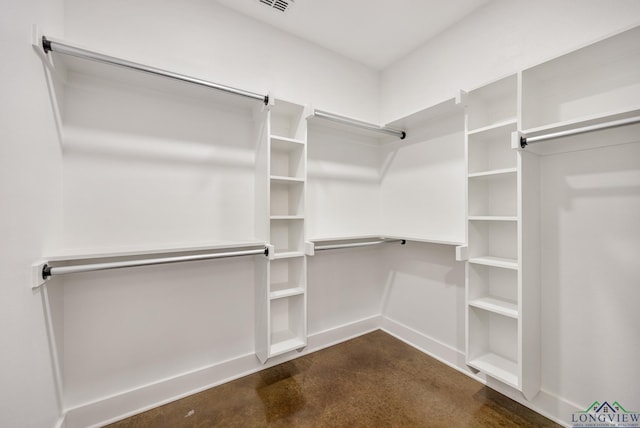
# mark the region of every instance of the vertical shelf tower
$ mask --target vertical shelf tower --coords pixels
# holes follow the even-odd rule
[[[528,207],[537,201],[538,176],[537,155],[512,149],[511,134],[519,128],[521,75],[512,75],[465,94],[462,98],[467,107],[466,126],[466,138],[468,175],[467,198],[467,246],[459,251],[459,259],[466,261],[466,361],[469,366],[522,392],[529,399],[536,395],[540,387],[540,332],[539,259],[538,206]]]
[[[306,145],[307,133],[305,107],[277,99],[267,111],[258,146],[256,162],[259,170],[256,183],[257,206],[264,208],[264,215],[257,215],[256,233],[269,242],[269,259],[260,261],[256,271],[257,294],[256,299],[256,354],[262,363],[275,356],[303,348],[307,345],[306,257],[304,251],[306,168]]]

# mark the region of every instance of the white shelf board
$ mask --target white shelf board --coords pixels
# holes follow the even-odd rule
[[[142,247],[114,249],[107,250],[103,249],[80,249],[64,250],[42,257],[48,261],[61,261],[84,260],[123,257],[164,255],[184,253],[213,251],[237,249],[247,249],[266,246],[266,243],[261,241],[211,241],[213,242],[194,245],[177,244],[177,245],[157,247],[150,247],[146,248]]]
[[[304,294],[304,289],[301,287],[294,287],[290,288],[284,288],[280,290],[276,291],[272,291],[269,296],[270,300],[280,299],[297,295]]]
[[[469,216],[468,219],[470,221],[516,221],[518,220],[517,216],[477,216],[473,215],[475,216]]]
[[[303,183],[305,179],[301,178],[285,176],[276,176],[272,175],[270,178],[271,182],[282,183]]]
[[[460,106],[456,105],[456,97],[451,97],[425,108],[390,122],[386,124],[386,126],[397,129],[409,129],[413,127],[418,127],[428,125],[431,121],[454,114],[464,114],[464,109]]]
[[[305,143],[303,140],[292,138],[276,135],[271,134],[270,137],[272,144],[277,141],[277,142],[286,143],[290,143],[303,146]],[[284,149],[286,145],[279,145],[278,148],[280,148]]]
[[[301,257],[305,255],[306,254],[302,251],[294,251],[286,249],[282,249],[284,250],[276,250],[272,258],[275,259],[281,259],[288,258]]]
[[[517,270],[518,268],[518,260],[514,259],[490,256],[483,256],[481,257],[475,257],[468,260],[469,263],[484,265],[502,268]]]
[[[272,220],[303,220],[305,216],[297,215],[273,215],[269,217]]]
[[[493,124],[470,130],[467,133],[467,135],[472,136],[482,134],[486,134],[487,138],[491,137],[496,136],[502,133],[508,132],[509,128],[515,129],[517,122],[517,117],[512,117]]]
[[[493,353],[488,353],[467,362],[468,365],[478,370],[515,388],[519,388],[518,383],[518,364],[514,361],[508,359]]]
[[[468,174],[468,177],[472,179],[477,178],[477,179],[484,178],[500,177],[501,176],[517,173],[517,168],[507,168],[477,172]]]
[[[483,297],[469,301],[469,305],[481,309],[512,318],[518,319],[518,307],[516,303],[507,300],[494,298],[495,297]]]
[[[272,334],[272,343],[270,349],[269,356],[271,357],[276,356],[281,354],[299,349],[307,345],[306,344],[305,340],[295,335],[289,331],[285,331]]]

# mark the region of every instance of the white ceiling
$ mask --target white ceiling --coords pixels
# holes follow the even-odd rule
[[[284,13],[262,4],[259,0],[217,0],[220,4],[299,37],[312,42],[376,69],[383,69],[412,51],[489,1],[490,0],[294,0]]]

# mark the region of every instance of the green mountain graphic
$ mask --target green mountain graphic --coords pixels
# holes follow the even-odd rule
[[[624,413],[636,413],[638,412],[628,411],[625,409],[617,401],[612,404],[612,405],[614,408],[618,408],[620,410]]]

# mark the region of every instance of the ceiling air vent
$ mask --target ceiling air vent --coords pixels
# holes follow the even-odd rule
[[[272,8],[281,12],[285,12],[290,6],[293,1],[294,0],[259,0],[259,2]]]

